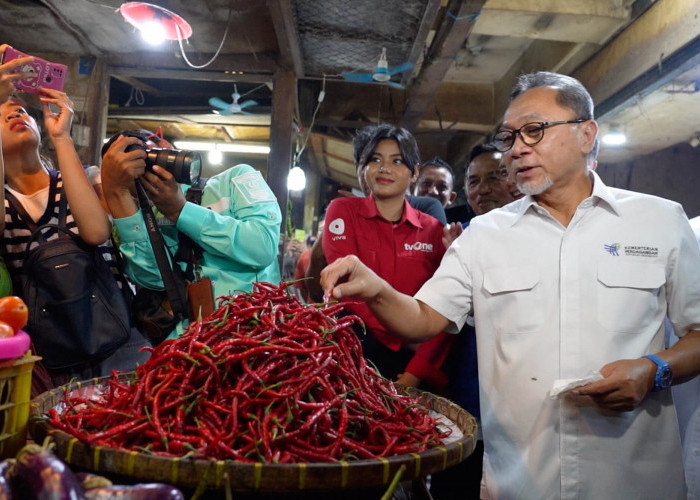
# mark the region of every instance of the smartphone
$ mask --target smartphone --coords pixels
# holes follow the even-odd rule
[[[34,61],[15,68],[12,72],[30,72],[37,76],[19,80],[14,82],[15,87],[21,91],[37,94],[40,87],[58,90],[62,90],[67,72],[67,66],[62,64],[50,62],[33,55]],[[29,56],[29,55],[8,46],[3,55],[2,60],[3,64],[16,59]]]

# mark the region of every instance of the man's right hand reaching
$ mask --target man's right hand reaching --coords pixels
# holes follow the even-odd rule
[[[433,309],[410,296],[397,291],[365,265],[354,255],[348,255],[335,261],[322,270],[320,282],[326,297],[337,299],[348,298],[365,301],[379,321],[383,324],[395,335],[414,341],[424,341],[438,334],[448,326],[449,320]]]
[[[349,297],[365,301],[369,301],[377,297],[384,287],[390,287],[387,283],[361,262],[357,256],[349,255],[338,259],[321,271],[321,286],[324,291],[324,297],[331,297],[337,299]]]

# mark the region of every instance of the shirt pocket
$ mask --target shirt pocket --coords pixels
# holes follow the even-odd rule
[[[659,293],[661,288],[666,282],[664,266],[660,264],[632,262],[616,262],[603,262],[598,265],[597,276],[598,281],[601,286],[598,295],[598,319],[600,324],[607,329],[614,331],[635,333],[645,328],[660,314]]]
[[[539,271],[531,267],[507,267],[491,268],[484,270],[484,283],[487,320],[492,322],[498,333],[526,333],[536,331],[542,326],[544,315]]]

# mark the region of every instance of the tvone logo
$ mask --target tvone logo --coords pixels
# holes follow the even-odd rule
[[[413,251],[432,252],[433,250],[433,245],[429,243],[419,242],[412,243],[414,244],[405,243],[405,250],[409,251]]]

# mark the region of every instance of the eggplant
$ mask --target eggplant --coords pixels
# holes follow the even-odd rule
[[[87,489],[84,497],[88,500],[184,500],[184,496],[182,492],[173,486],[162,483],[143,483],[132,485],[115,485],[107,487],[102,487]]]
[[[13,490],[15,497],[23,499],[50,500],[84,500],[85,498],[80,482],[66,464],[49,451],[36,444],[28,444],[18,452],[13,472]]]
[[[13,459],[8,459],[0,462],[0,500],[12,500],[13,496],[11,482],[11,478],[14,461]]]

